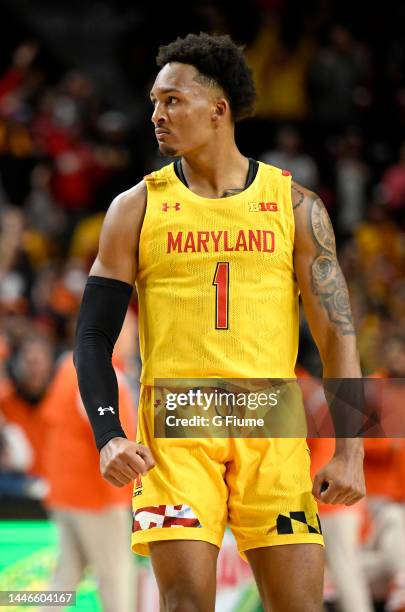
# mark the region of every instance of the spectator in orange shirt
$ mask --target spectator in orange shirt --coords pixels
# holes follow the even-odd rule
[[[405,492],[405,483],[403,477],[405,457],[405,440],[398,438],[370,438],[365,440],[365,473],[367,492],[368,527],[367,536],[364,543],[363,562],[370,584],[378,586],[386,596],[387,600],[385,610],[392,612],[405,612],[405,519],[404,512]]]
[[[51,489],[44,502],[58,528],[60,551],[56,569],[48,590],[75,590],[83,577],[86,566],[91,566],[97,579],[104,612],[133,612],[136,586],[134,561],[128,544],[132,527],[131,514],[132,483],[120,488],[115,487],[102,478],[99,466],[99,454],[92,438],[93,434],[80,397],[71,352],[60,363],[49,392],[45,408],[46,436],[43,440],[45,472]],[[128,439],[135,439],[135,409],[129,387],[120,371],[116,369],[119,387],[120,418]]]
[[[365,438],[365,461],[364,466],[367,491],[367,504],[370,527],[364,550],[364,563],[370,583],[382,578],[388,585],[388,593],[386,609],[392,612],[405,612],[405,606],[405,441],[404,437],[390,437],[386,438]],[[387,337],[382,346],[382,363],[384,368],[373,377],[385,379],[375,382],[379,392],[382,430],[389,436],[403,436],[403,409],[405,402],[405,340],[399,337]]]
[[[14,428],[18,433],[18,438],[26,456],[24,467],[7,474],[3,471],[3,476],[8,478],[8,482],[11,487],[10,491],[14,496],[18,490],[18,495],[24,495],[41,498],[45,495],[47,486],[43,478],[44,474],[43,461],[43,434],[44,430],[43,409],[49,383],[52,377],[54,360],[52,347],[47,338],[38,335],[26,336],[9,360],[9,378],[0,382],[0,411],[4,424]],[[2,491],[7,494],[7,489]]]
[[[328,504],[318,503],[318,507],[325,541],[325,549],[327,564],[339,599],[340,609],[344,612],[373,612],[373,606],[366,578],[361,565],[359,539],[362,514],[362,502],[353,506],[347,506],[340,504]],[[321,435],[333,435],[333,427],[321,382],[307,373],[304,369],[299,367],[295,371],[299,378],[309,426],[309,431],[319,431]],[[331,460],[335,449],[335,439],[331,437],[307,438],[311,454],[311,473],[312,477],[325,465]]]

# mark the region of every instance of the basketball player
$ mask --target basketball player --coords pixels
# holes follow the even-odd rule
[[[293,377],[298,345],[298,295],[300,290],[311,331],[321,355],[325,377],[361,377],[347,288],[337,260],[333,230],[323,203],[315,194],[292,182],[290,173],[242,156],[234,142],[235,123],[253,113],[255,94],[250,71],[239,48],[227,36],[189,35],[161,48],[157,60],[160,69],[150,93],[153,109],[152,119],[161,154],[178,158],[117,197],[109,208],[101,234],[99,252],[88,279],[79,316],[75,359],[82,396],[94,431],[103,477],[118,487],[136,478],[133,501],[134,520],[132,551],[151,555],[163,611],[213,611],[215,606],[216,560],[226,524],[232,529],[242,556],[251,564],[266,611],[311,612],[322,610],[323,543],[314,496],[326,502],[352,504],[364,496],[362,440],[339,438],[333,459],[316,475],[312,491],[309,454],[305,438],[262,439],[155,439],[153,434],[154,386],[155,378],[218,377],[250,378]],[[139,322],[142,369],[137,443],[126,439],[119,420],[116,382],[110,359],[136,281],[139,302]]]

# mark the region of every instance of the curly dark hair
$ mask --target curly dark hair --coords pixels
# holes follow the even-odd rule
[[[229,102],[233,119],[235,122],[253,115],[256,98],[256,93],[251,71],[244,57],[242,47],[238,47],[228,35],[210,35],[202,32],[198,34],[189,34],[183,38],[178,38],[167,45],[160,47],[156,60],[158,67],[162,68],[166,64],[170,62],[178,62],[193,65],[201,75],[200,81],[204,84],[211,85],[213,81],[222,88]]]

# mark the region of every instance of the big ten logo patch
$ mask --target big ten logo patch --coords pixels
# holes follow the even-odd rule
[[[249,202],[249,212],[274,212],[278,211],[278,204],[275,202],[261,202],[257,203],[253,202]]]

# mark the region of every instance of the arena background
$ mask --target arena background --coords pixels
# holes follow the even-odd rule
[[[335,228],[340,263],[348,282],[364,375],[381,375],[405,378],[405,222],[405,3],[368,4],[326,1],[298,3],[279,0],[155,3],[115,1],[28,2],[24,0],[0,0],[0,384],[17,383],[26,339],[37,341],[37,354],[25,363],[25,376],[44,380],[28,403],[33,412],[28,422],[18,421],[0,404],[0,590],[46,588],[57,557],[56,530],[43,503],[47,489],[45,473],[27,460],[27,440],[36,454],[47,444],[44,430],[33,432],[41,403],[65,353],[72,348],[75,320],[88,270],[94,258],[103,216],[113,197],[168,160],[159,157],[150,120],[151,109],[148,95],[156,69],[154,60],[158,46],[189,32],[228,33],[244,47],[254,73],[259,97],[256,117],[237,126],[237,141],[242,153],[290,170],[295,180],[318,193],[323,199]],[[261,609],[248,569],[238,557],[228,534],[219,567],[218,610],[251,611]],[[136,406],[139,360],[136,336],[137,305],[134,301],[120,360]],[[147,561],[136,559],[138,599],[135,609],[144,612],[157,610],[156,592]],[[299,364],[314,377],[321,374],[321,362],[302,316]],[[77,610],[101,610],[96,581],[90,571],[80,585]],[[327,584],[324,597],[332,602],[339,593]],[[6,444],[14,444],[16,463],[11,464]],[[20,427],[24,440],[9,427],[10,423]],[[387,592],[375,596],[381,609]],[[402,498],[394,500],[402,508]]]

